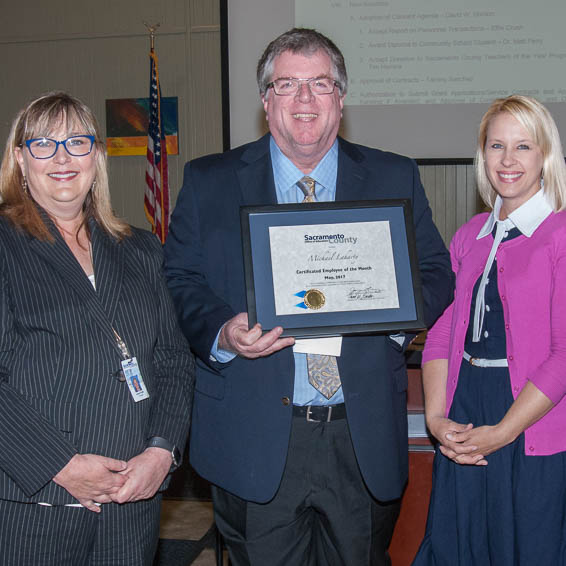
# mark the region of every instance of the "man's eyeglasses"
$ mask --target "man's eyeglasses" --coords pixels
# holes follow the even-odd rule
[[[332,94],[336,87],[340,87],[340,83],[328,77],[320,77],[316,78],[303,79],[293,78],[279,78],[267,84],[267,88],[273,88],[276,95],[283,96],[295,96],[300,90],[301,83],[306,83],[313,94],[317,95]]]
[[[85,156],[91,153],[93,145],[95,140],[95,136],[89,135],[76,135],[60,141],[45,137],[26,140],[25,144],[33,158],[38,159],[47,159],[53,157],[57,152],[59,145],[63,145],[68,154],[76,157]]]

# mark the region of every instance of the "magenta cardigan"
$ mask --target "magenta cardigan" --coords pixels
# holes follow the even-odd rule
[[[547,455],[566,450],[566,312],[566,211],[550,214],[529,238],[523,235],[501,244],[497,252],[498,286],[504,313],[507,349],[512,393],[515,399],[528,379],[557,405],[540,420],[525,431],[525,454],[530,455]],[[485,213],[476,216],[458,230],[450,245],[452,267],[456,275],[455,299],[429,332],[423,354],[423,363],[436,359],[449,359],[446,398],[446,415],[449,410],[455,393],[469,320],[473,287],[482,273],[493,242],[493,235],[475,239],[489,216]]]

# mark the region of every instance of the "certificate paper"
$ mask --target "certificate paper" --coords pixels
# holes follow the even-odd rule
[[[331,312],[399,308],[399,301],[389,220],[379,221],[309,225],[269,226],[269,239],[276,315],[290,315]]]

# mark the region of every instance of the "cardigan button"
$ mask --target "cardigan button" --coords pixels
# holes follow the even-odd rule
[[[281,399],[283,405],[286,406],[290,405],[290,398],[286,396]]]
[[[500,267],[499,270],[500,273],[504,272],[504,268],[502,267]]]
[[[514,358],[513,355],[509,355],[508,358],[511,362]]]
[[[530,445],[532,446],[529,446],[529,451],[532,452],[535,450],[534,446]]]

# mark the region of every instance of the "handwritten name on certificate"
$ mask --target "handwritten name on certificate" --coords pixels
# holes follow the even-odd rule
[[[279,226],[269,226],[270,247],[274,287],[275,309],[277,315],[398,308],[399,302],[389,221],[372,221],[334,224]]]

